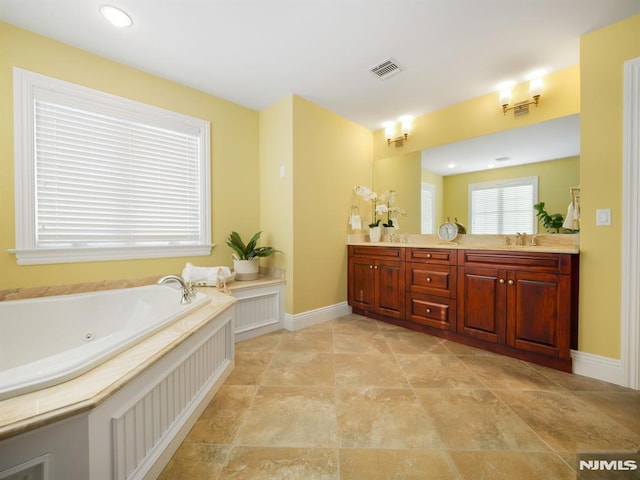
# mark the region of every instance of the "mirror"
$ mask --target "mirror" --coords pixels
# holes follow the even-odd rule
[[[577,114],[527,126],[515,128],[494,134],[476,137],[415,152],[376,160],[373,167],[373,190],[380,192],[390,189],[397,190],[397,205],[408,213],[399,219],[399,231],[411,233],[422,233],[421,222],[432,223],[434,230],[448,217],[453,221],[455,217],[463,225],[468,226],[468,196],[469,184],[538,176],[538,201],[545,202],[548,213],[565,213],[571,200],[569,188],[579,184],[580,118]],[[433,200],[433,212],[421,212],[421,192],[423,183],[431,185]]]

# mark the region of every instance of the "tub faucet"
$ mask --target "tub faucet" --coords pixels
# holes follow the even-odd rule
[[[182,293],[181,304],[187,304],[191,302],[191,298],[196,295],[196,289],[192,286],[191,282],[187,283],[181,276],[172,274],[173,275],[167,275],[163,277],[158,280],[157,284],[161,285],[166,284],[171,282],[175,282],[179,284],[182,289]]]

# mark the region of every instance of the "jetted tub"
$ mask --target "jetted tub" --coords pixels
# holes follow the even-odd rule
[[[207,303],[210,298],[200,292],[186,305],[181,304],[181,290],[169,285],[150,285],[132,288],[0,302],[0,400],[61,383],[82,374]]]

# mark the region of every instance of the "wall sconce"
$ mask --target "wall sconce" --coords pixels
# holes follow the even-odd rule
[[[400,119],[398,123],[400,124],[400,135],[396,135],[397,126],[397,122],[387,122],[384,124],[385,128],[385,137],[389,146],[393,143],[395,144],[396,148],[404,145],[407,140],[409,132],[411,127],[411,123],[412,117],[406,116]]]
[[[500,92],[500,104],[505,116],[508,110],[513,110],[514,116],[517,116],[529,113],[529,105],[534,105],[537,107],[543,91],[543,83],[541,78],[537,78],[530,81],[529,85],[530,95],[533,100],[531,101],[524,101],[516,103],[513,106],[509,107],[511,100],[511,89],[509,88],[502,89]]]

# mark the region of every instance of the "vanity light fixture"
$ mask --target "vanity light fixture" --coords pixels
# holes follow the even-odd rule
[[[127,13],[120,9],[116,7],[109,5],[102,5],[100,8],[100,12],[103,17],[110,23],[115,26],[121,28],[130,27],[133,23],[131,18]]]
[[[537,107],[543,91],[543,83],[541,78],[534,78],[529,83],[529,89],[532,100],[527,100],[516,103],[509,107],[511,100],[511,86],[506,86],[501,89],[499,94],[500,102],[504,116],[509,110],[513,110],[514,116],[517,116],[529,113],[529,105],[534,105]]]
[[[384,126],[385,128],[385,137],[389,147],[393,142],[396,147],[401,147],[407,141],[411,126],[412,116],[404,116],[400,118],[398,122],[385,122]],[[400,126],[400,135],[396,134],[398,123]]]

